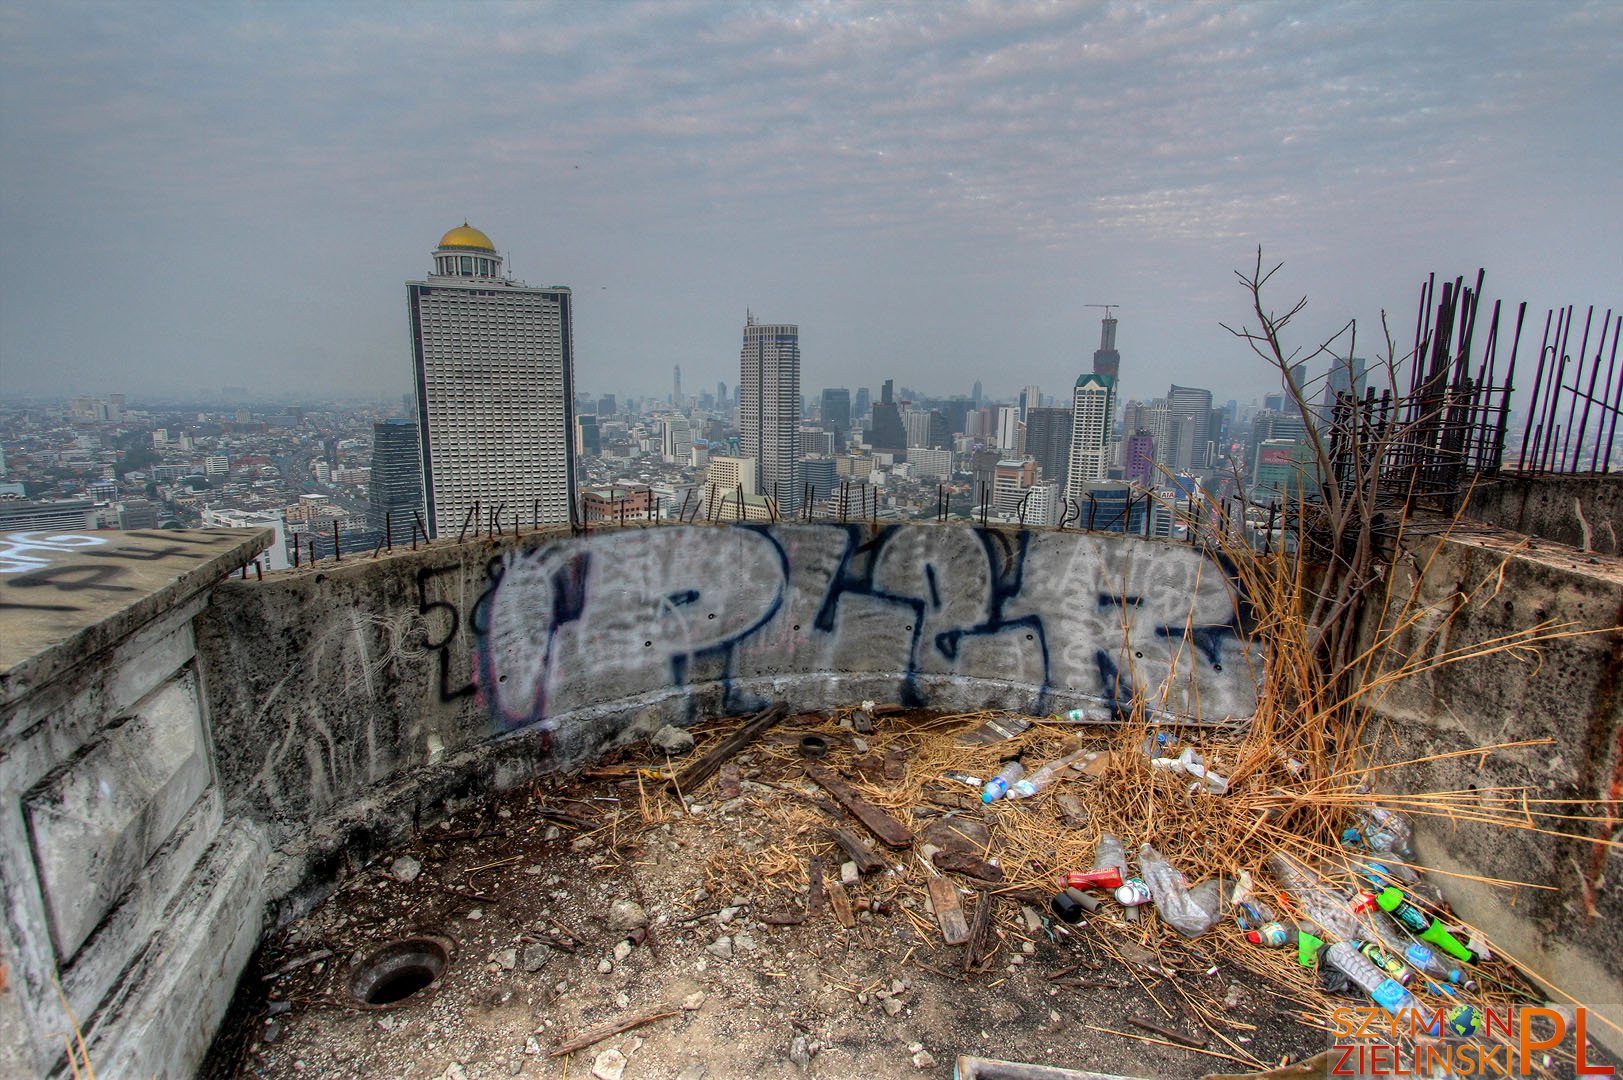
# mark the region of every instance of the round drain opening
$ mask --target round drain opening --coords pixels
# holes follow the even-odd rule
[[[414,937],[393,942],[373,951],[355,969],[349,980],[350,994],[356,1004],[372,1008],[387,1008],[407,1002],[425,990],[437,984],[449,963],[449,941],[432,937]]]

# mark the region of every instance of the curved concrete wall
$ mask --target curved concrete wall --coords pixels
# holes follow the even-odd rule
[[[1225,723],[1252,715],[1261,656],[1241,640],[1242,612],[1223,567],[1194,547],[1128,537],[1047,530],[923,525],[743,524],[610,529],[575,537],[556,533],[450,545],[254,581],[222,582],[198,623],[227,808],[266,827],[274,846],[269,893],[300,909],[342,848],[384,846],[426,806],[586,760],[608,746],[707,715],[748,713],[773,700],[803,711],[871,699],[947,709],[994,707],[1038,714],[1077,708],[1102,721],[1137,697],[1169,718]]]

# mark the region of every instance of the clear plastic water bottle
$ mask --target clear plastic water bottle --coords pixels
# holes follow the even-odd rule
[[[983,803],[989,804],[1004,797],[1012,785],[1024,775],[1025,770],[1021,761],[1017,758],[1007,760],[997,775],[988,781],[984,786],[981,797]]]
[[[1404,814],[1373,805],[1356,810],[1355,814],[1361,825],[1364,845],[1373,852],[1390,852],[1406,859],[1413,857],[1412,840],[1412,827]]]
[[[1378,1004],[1395,1018],[1405,1009],[1419,1010],[1419,1003],[1402,984],[1387,975],[1358,950],[1357,945],[1349,941],[1338,941],[1328,947],[1323,954],[1324,960],[1347,976],[1350,981],[1361,988]]]
[[[1035,795],[1074,762],[1084,755],[1085,750],[1078,750],[1073,753],[1059,758],[1044,765],[1035,771],[1017,780],[1010,786],[1007,797],[1013,799],[1029,798]]]

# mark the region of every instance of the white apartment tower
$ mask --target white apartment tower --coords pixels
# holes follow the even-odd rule
[[[485,233],[464,224],[445,233],[433,254],[434,270],[425,281],[407,282],[427,527],[434,536],[457,535],[476,504],[480,523],[501,507],[503,521],[562,523],[570,521],[575,489],[573,450],[573,366],[571,292],[567,287],[531,288],[502,275],[502,259]]]
[[[1089,373],[1079,377],[1074,387],[1072,440],[1066,494],[1068,499],[1081,499],[1088,483],[1106,479],[1111,459],[1111,441],[1115,400],[1115,379],[1107,375]]]
[[[801,505],[800,426],[801,401],[798,326],[791,324],[762,324],[747,315],[741,354],[740,399],[740,455],[757,461],[757,486],[753,492],[781,499],[780,512],[796,512]]]

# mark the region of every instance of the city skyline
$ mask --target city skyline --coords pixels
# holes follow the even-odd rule
[[[996,364],[1011,385],[1066,386],[1092,365],[1098,302],[1120,305],[1123,396],[1145,396],[1170,383],[1208,385],[1219,399],[1241,396],[1268,374],[1216,325],[1248,314],[1230,271],[1249,265],[1257,243],[1286,263],[1276,300],[1311,297],[1298,340],[1310,342],[1355,315],[1370,341],[1382,307],[1407,322],[1421,277],[1488,270],[1488,295],[1542,306],[1610,302],[1623,291],[1615,176],[1623,156],[1603,117],[1617,113],[1623,12],[1609,3],[1543,7],[1354,5],[1297,10],[1252,5],[1151,9],[1089,4],[988,9],[671,5],[311,10],[52,6],[14,9],[0,36],[8,99],[0,221],[24,259],[0,267],[0,359],[5,393],[183,392],[200,384],[331,394],[403,389],[397,284],[423,264],[423,237],[465,217],[504,239],[527,281],[574,283],[587,388],[654,394],[680,363],[693,387],[727,376],[739,307],[796,312],[808,358],[807,386],[855,385],[876,368],[906,384],[967,385]],[[485,99],[441,92],[438,74],[468,60],[515,94]],[[785,257],[763,273],[737,253],[768,232]],[[557,103],[543,113],[511,107],[519,98]],[[210,304],[198,308],[191,280],[208,280]]]

